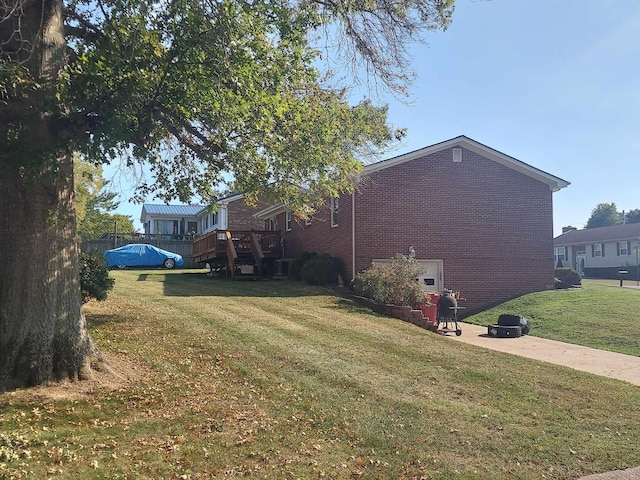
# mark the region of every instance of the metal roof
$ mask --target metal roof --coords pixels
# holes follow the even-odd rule
[[[150,215],[160,215],[183,216],[195,216],[203,209],[203,205],[167,205],[147,204],[143,204],[143,210]]]
[[[572,230],[554,238],[554,245],[559,246],[579,244],[597,243],[607,241],[620,241],[625,240],[640,239],[640,223],[630,223],[604,227],[591,228],[579,230]]]

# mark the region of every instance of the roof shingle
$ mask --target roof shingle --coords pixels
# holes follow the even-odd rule
[[[640,223],[630,223],[611,226],[569,231],[555,238],[554,239],[554,245],[559,246],[610,241],[616,241],[634,239],[640,239]]]

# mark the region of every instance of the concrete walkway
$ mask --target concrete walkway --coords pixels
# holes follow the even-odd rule
[[[640,386],[640,357],[600,350],[537,337],[528,335],[517,338],[498,338],[487,335],[487,327],[465,323],[460,323],[463,334],[457,337],[453,334],[447,334],[447,337],[466,343],[490,349],[560,365],[606,377],[618,379]]]
[[[487,326],[481,326],[465,323],[460,323],[463,334],[459,337],[449,332],[446,337],[462,342],[494,350],[564,366],[598,375],[628,382],[640,386],[640,357],[605,351],[527,335],[519,338],[498,338],[487,335]],[[619,470],[586,476],[579,480],[640,480],[640,467],[623,470]]]

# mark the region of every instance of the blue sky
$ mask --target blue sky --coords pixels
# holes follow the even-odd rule
[[[391,97],[384,99],[389,105],[390,124],[409,128],[403,146],[389,156],[412,151],[460,135],[464,135],[572,183],[568,187],[554,194],[554,236],[560,234],[563,226],[570,225],[583,228],[596,204],[615,202],[619,210],[640,209],[640,3],[636,0],[457,0],[452,24],[446,32],[430,32],[427,37],[428,45],[413,48],[413,67],[419,76],[411,88],[411,104],[401,103]],[[132,216],[138,229],[141,205],[127,204],[127,178],[116,178],[114,187],[123,191],[117,212]],[[104,173],[108,179],[114,170],[110,168]]]

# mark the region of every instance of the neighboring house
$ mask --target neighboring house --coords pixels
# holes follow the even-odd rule
[[[246,205],[243,194],[234,194],[217,201],[217,210],[212,213],[208,207],[200,205],[169,205],[143,204],[141,218],[145,234],[166,235],[179,236],[193,234],[199,235],[215,230],[240,230],[263,229],[264,222],[255,218],[254,214],[267,205],[261,202],[256,208]]]
[[[219,230],[229,230],[234,232],[234,241],[241,241],[236,237],[237,232],[243,232],[263,230],[264,221],[256,219],[255,214],[259,209],[263,209],[267,205],[259,202],[255,207],[246,205],[243,194],[235,194],[218,200],[216,211],[211,213],[210,208],[199,205],[165,205],[145,204],[142,209],[141,220],[144,226],[144,235],[135,241],[152,242],[157,246],[182,255],[185,261],[185,266],[191,267],[201,263],[201,254],[195,258],[193,246],[193,240],[205,239],[205,234]],[[212,237],[216,238],[218,234],[214,233]]]
[[[140,219],[144,227],[144,231],[145,235],[160,235],[181,236],[194,233],[196,234],[201,233],[198,214],[202,211],[203,207],[200,205],[168,205],[144,204],[142,210]]]
[[[554,239],[554,258],[556,265],[574,268],[581,276],[600,278],[619,278],[618,271],[627,270],[626,278],[637,280],[639,272],[638,267],[640,260],[640,223],[632,223],[605,227],[592,228],[579,230],[572,227],[565,227],[562,234]]]
[[[310,222],[299,221],[282,205],[269,207],[256,215],[281,232],[287,257],[292,258],[305,251],[330,254],[341,258],[346,265],[348,281],[375,262],[387,261],[398,253],[414,256],[428,269],[420,280],[426,290],[440,291],[446,288],[461,292],[466,299],[462,304],[470,312],[524,294],[554,287],[552,193],[568,186],[568,182],[464,136],[460,136],[419,150],[367,166],[359,176],[355,192],[328,200],[324,209],[318,211]]]

